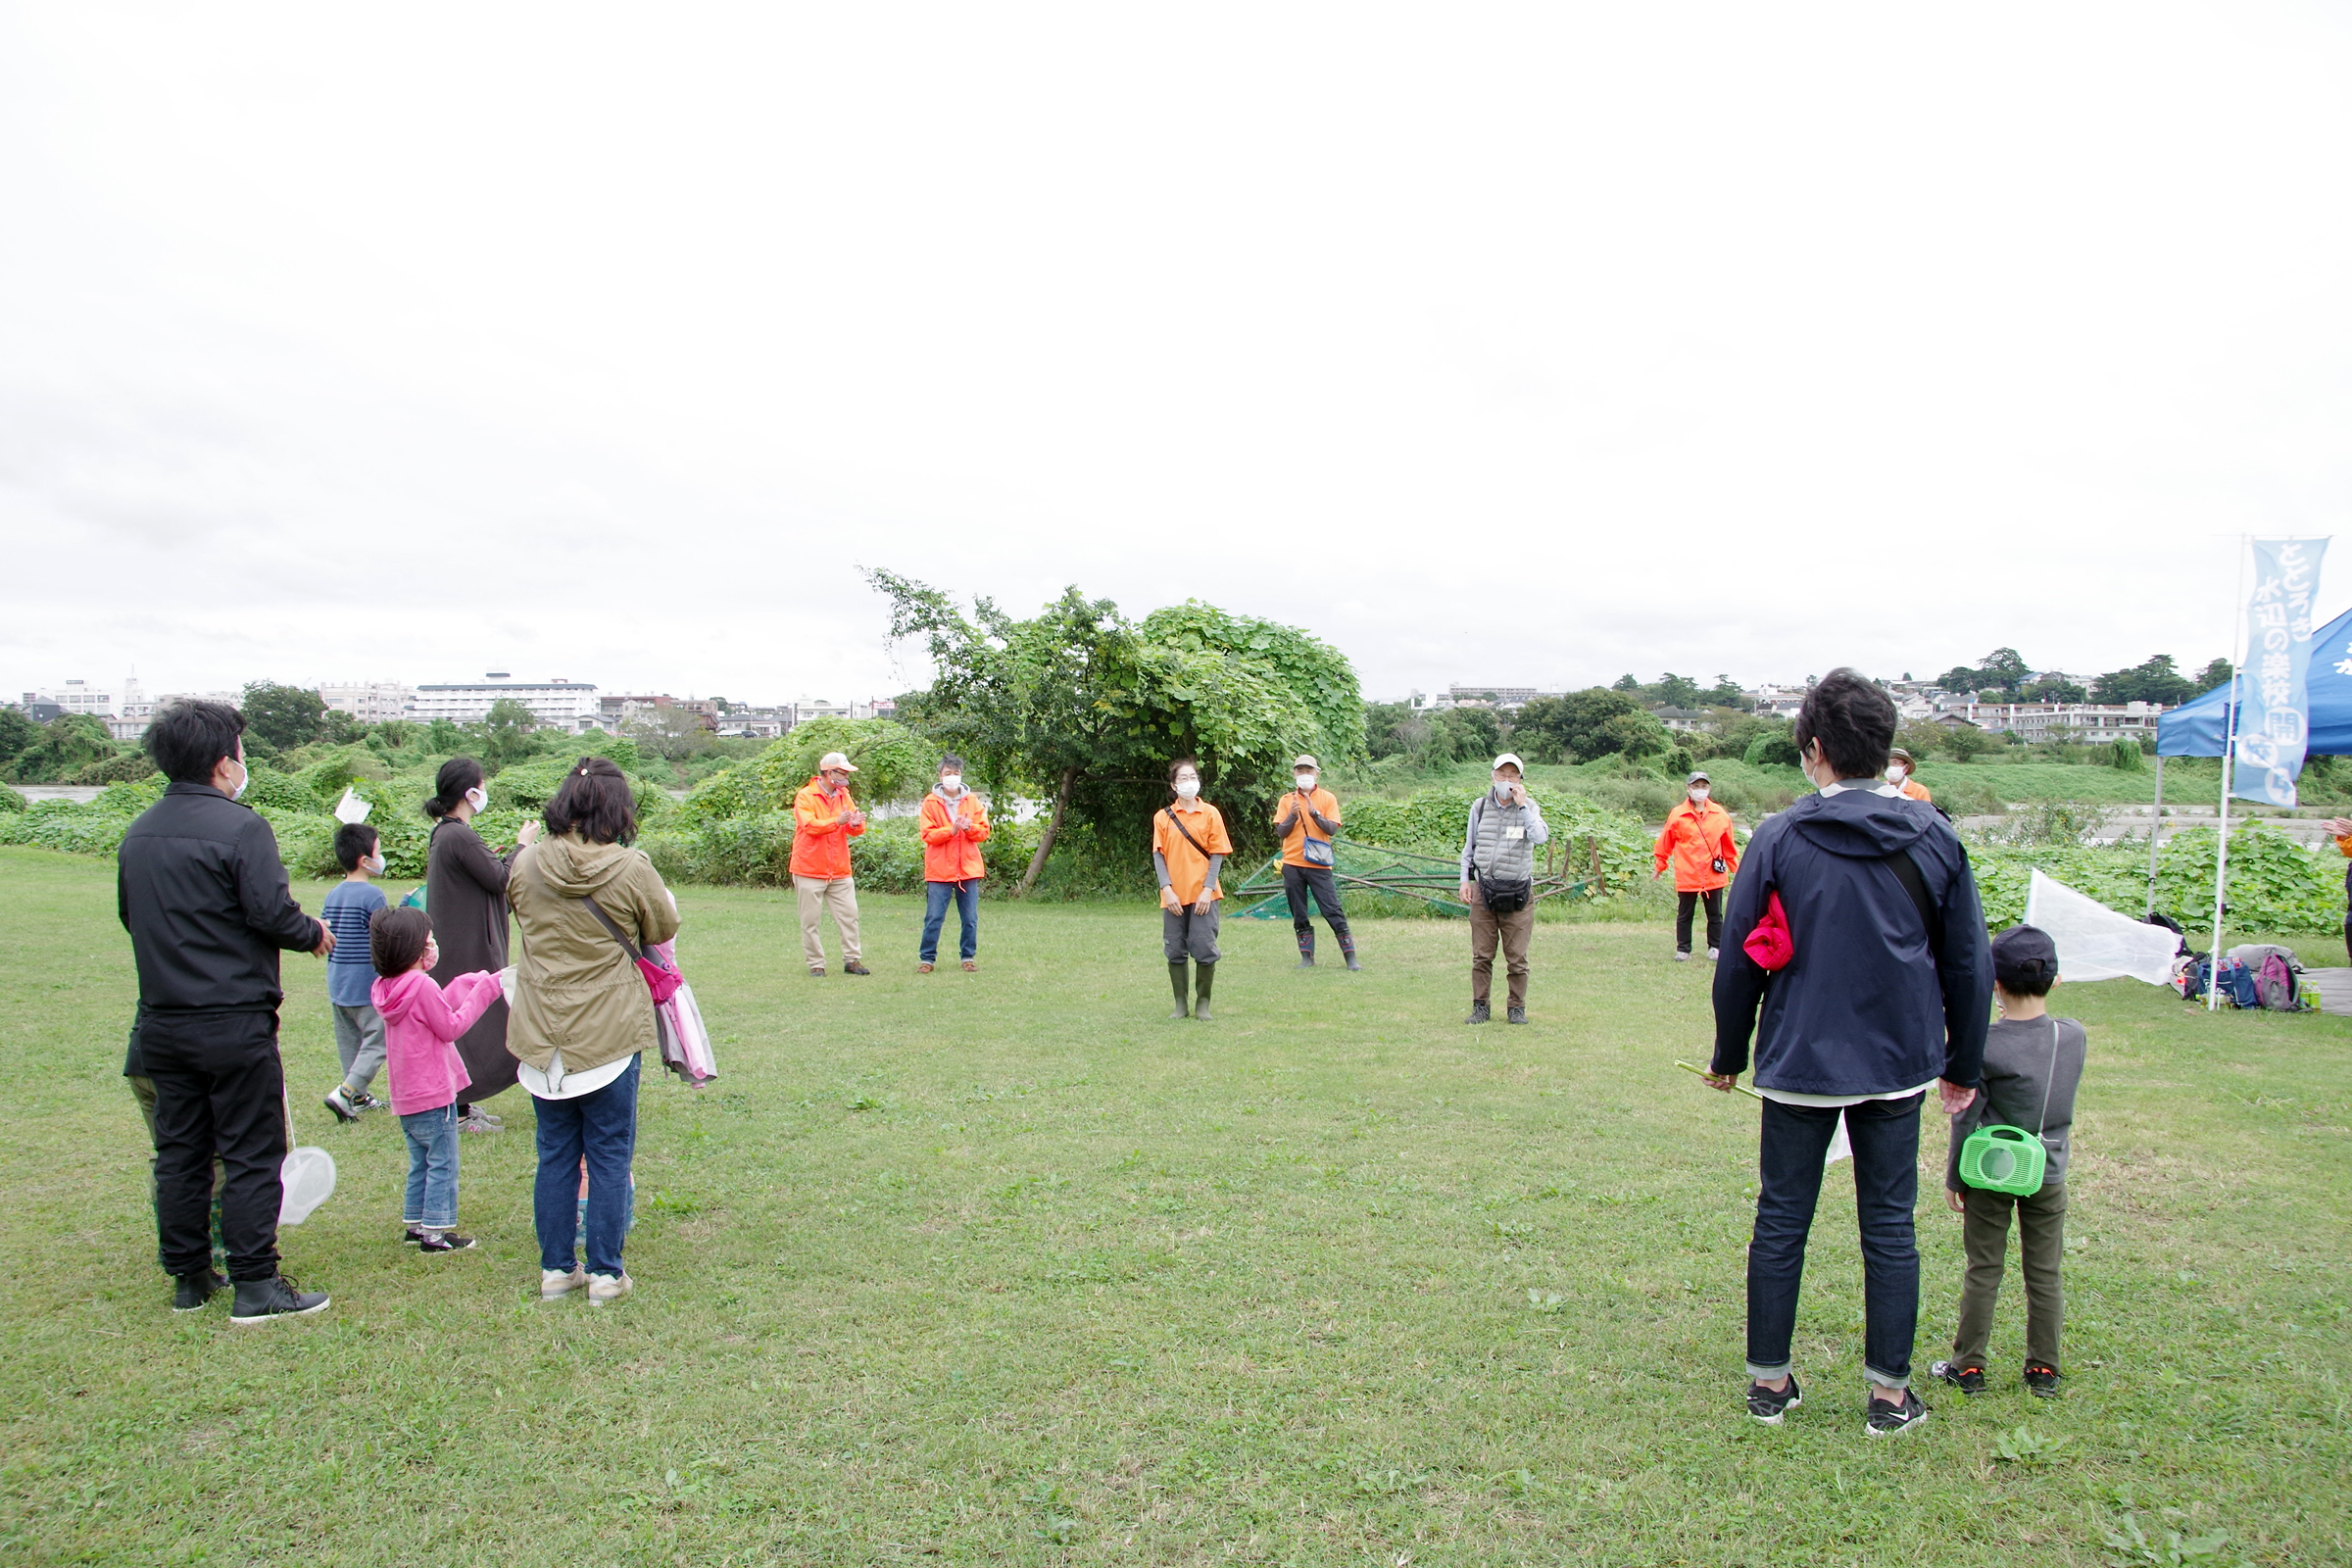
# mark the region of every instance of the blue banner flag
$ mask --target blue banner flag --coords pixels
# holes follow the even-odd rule
[[[2296,782],[2304,762],[2310,731],[2307,697],[2307,666],[2312,645],[2312,610],[2321,564],[2328,539],[2254,539],[2254,588],[2248,601],[2248,649],[2239,681],[2240,709],[2234,745],[2231,794],[2239,798],[2285,807],[2298,805]]]

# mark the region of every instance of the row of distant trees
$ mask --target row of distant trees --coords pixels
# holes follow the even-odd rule
[[[2230,681],[2232,669],[2228,659],[2215,659],[2193,677],[2180,671],[2172,655],[2157,654],[2139,664],[2098,675],[2088,688],[2055,674],[2038,680],[2017,650],[2000,647],[1977,665],[1956,665],[1935,681],[1948,692],[1974,692],[1989,701],[2122,704],[2136,701],[2174,706]]]

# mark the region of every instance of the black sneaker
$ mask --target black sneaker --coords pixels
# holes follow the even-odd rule
[[[247,1326],[266,1323],[284,1317],[313,1314],[330,1305],[330,1298],[323,1292],[301,1292],[291,1280],[281,1274],[266,1280],[236,1282],[234,1302],[229,1320],[233,1324]]]
[[[1519,1025],[1525,1025],[1528,1021],[1526,1010],[1523,1006],[1513,1005],[1506,1008],[1506,1020],[1508,1024]]]
[[[1464,1023],[1473,1025],[1484,1024],[1491,1021],[1491,1007],[1487,1002],[1476,1002]]]
[[[380,1110],[387,1108],[386,1102],[369,1093],[364,1091],[349,1096],[351,1102],[361,1111]]]
[[[1966,1395],[1973,1396],[1985,1393],[1986,1383],[1984,1369],[1980,1365],[1961,1365],[1945,1360],[1937,1360],[1933,1363],[1930,1370],[1932,1375],[1957,1388]]]
[[[418,1225],[410,1225],[405,1228],[404,1243],[412,1245],[421,1244],[431,1234]]]
[[[198,1311],[205,1307],[213,1295],[227,1288],[229,1282],[217,1271],[208,1268],[200,1273],[177,1277],[172,1309],[176,1312]]]
[[[2023,1369],[2023,1380],[2028,1393],[2036,1396],[2048,1398],[2057,1396],[2062,1376],[2056,1367],[2045,1362],[2028,1361]]]
[[[1914,1390],[1906,1389],[1900,1405],[1879,1400],[1875,1396],[1870,1398],[1866,1423],[1866,1436],[1875,1437],[1896,1434],[1924,1424],[1930,1410]]]
[[[1752,1382],[1746,1394],[1747,1410],[1755,1420],[1762,1424],[1779,1426],[1788,1410],[1802,1405],[1801,1390],[1791,1374],[1787,1388],[1778,1392],[1772,1391],[1761,1382]]]
[[[419,1251],[425,1253],[447,1252],[472,1249],[477,1245],[474,1239],[450,1232],[427,1232],[418,1241]]]
[[[860,962],[854,961],[844,963],[843,970],[844,974],[861,976],[868,975],[872,972]]]

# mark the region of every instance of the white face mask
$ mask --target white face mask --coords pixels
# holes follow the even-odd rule
[[[1701,786],[1692,788],[1689,791],[1690,799],[1695,803],[1705,803],[1710,797],[1711,792],[1709,788]]]
[[[1303,791],[1311,791],[1315,787],[1317,776],[1314,772],[1299,772],[1295,775],[1295,783],[1298,788]]]
[[[466,791],[465,799],[471,804],[476,813],[486,811],[488,805],[486,790],[478,786]]]
[[[379,876],[385,873],[387,866],[386,858],[379,854],[363,858],[361,866],[369,876]]]
[[[949,773],[940,776],[939,787],[945,793],[951,795],[960,794],[962,787],[962,780],[959,774]]]
[[[1494,793],[1498,798],[1507,797],[1516,786],[1517,781],[1506,780],[1497,778],[1494,783]]]
[[[1899,785],[1906,779],[1907,771],[1901,763],[1893,763],[1886,768],[1886,776],[1890,783]]]
[[[1197,778],[1187,776],[1177,779],[1174,786],[1177,796],[1181,799],[1190,800],[1196,798],[1200,791],[1200,784]]]
[[[250,771],[247,765],[241,759],[237,762],[240,774],[239,782],[229,796],[232,801],[240,799],[250,785]]]

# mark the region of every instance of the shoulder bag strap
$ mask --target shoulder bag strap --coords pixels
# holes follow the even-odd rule
[[[1171,807],[1163,809],[1171,824],[1195,851],[1202,856],[1204,859],[1209,858],[1209,853],[1203,849],[1185,827]]]
[[[646,961],[638,948],[631,944],[620,928],[591,896],[583,896],[581,901],[597,920],[629,956],[634,961],[641,964]]]
[[[1939,965],[1944,933],[1941,918],[1929,897],[1918,865],[1907,851],[1897,851],[1881,858],[1904,888],[1927,929],[1932,959]]]

